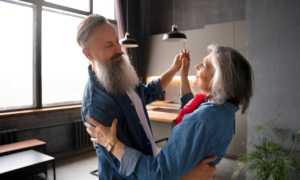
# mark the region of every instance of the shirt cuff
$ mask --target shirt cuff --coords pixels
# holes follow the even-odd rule
[[[141,154],[140,152],[136,150],[129,147],[125,146],[122,153],[121,157],[119,173],[124,175],[126,176],[130,176],[134,171],[138,160]]]
[[[155,91],[158,95],[159,93],[159,98],[162,98],[164,96],[165,92],[166,91],[162,91],[162,88],[158,77],[157,79],[153,80],[154,85],[155,89]]]
[[[179,109],[182,109],[190,100],[194,98],[194,95],[191,93],[187,93],[189,94],[186,94],[180,98],[179,105],[180,103]]]

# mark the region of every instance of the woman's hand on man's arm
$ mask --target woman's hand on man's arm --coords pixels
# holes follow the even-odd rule
[[[93,138],[90,140],[103,146],[105,147],[113,140],[117,138],[116,136],[117,128],[117,119],[114,119],[110,128],[101,124],[91,117],[87,115],[86,118],[96,127],[94,127],[87,123],[85,123],[83,124],[87,127],[87,131]],[[110,151],[120,162],[123,150],[125,146],[122,142],[119,141],[113,146],[111,151]]]

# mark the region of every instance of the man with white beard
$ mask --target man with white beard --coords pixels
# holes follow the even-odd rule
[[[99,15],[93,14],[84,19],[77,28],[77,41],[82,49],[83,54],[87,57],[91,64],[88,68],[89,78],[84,91],[81,111],[83,122],[89,122],[86,117],[88,115],[96,119],[105,126],[111,126],[113,119],[118,118],[117,133],[117,138],[127,146],[134,148],[146,155],[155,156],[158,154],[153,137],[147,111],[145,106],[163,96],[165,89],[181,66],[181,60],[178,54],[175,58],[174,62],[168,71],[164,73],[157,79],[145,85],[140,82],[135,71],[128,58],[122,51],[117,34],[114,28],[110,25],[105,17]],[[96,143],[94,144],[98,158],[98,169],[99,179],[136,179],[132,176],[126,176],[119,174],[120,162],[110,152],[116,142],[111,142],[106,148]],[[200,162],[196,167],[195,171],[192,170],[188,175],[204,179],[213,175],[217,168],[208,166],[205,162]],[[214,162],[213,158],[208,162]]]

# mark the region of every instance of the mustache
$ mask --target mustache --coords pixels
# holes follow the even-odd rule
[[[112,56],[110,60],[113,61],[114,61],[121,57],[124,53],[122,52],[123,53],[118,53]]]

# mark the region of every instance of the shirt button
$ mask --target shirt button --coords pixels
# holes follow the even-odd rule
[[[147,142],[147,146],[148,145],[151,143]]]
[[[141,124],[141,122],[138,123]]]
[[[133,105],[133,103],[130,104]]]

